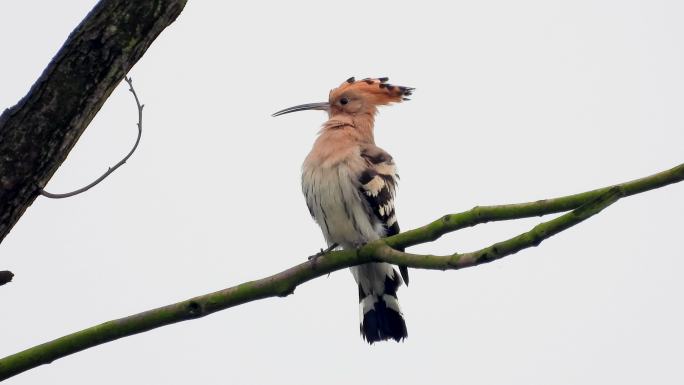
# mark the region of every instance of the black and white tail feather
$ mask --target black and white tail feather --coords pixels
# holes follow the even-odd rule
[[[392,339],[398,342],[407,337],[407,330],[405,321],[399,305],[397,294],[397,290],[401,283],[401,279],[392,267],[392,276],[385,275],[382,292],[365,291],[363,285],[359,284],[360,330],[362,337],[371,344],[378,341]],[[385,270],[380,266],[372,266],[377,264],[364,265],[369,269]],[[363,267],[359,272],[363,275]]]

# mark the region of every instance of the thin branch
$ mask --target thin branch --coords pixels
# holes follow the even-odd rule
[[[457,253],[445,256],[413,254],[399,251],[386,245],[380,247],[376,252],[378,256],[376,260],[415,268],[449,270],[455,270],[491,262],[515,253],[526,248],[538,246],[541,242],[597,214],[623,197],[625,193],[618,185],[609,189],[595,199],[574,210],[554,219],[537,225],[530,230],[517,236],[476,251],[461,254]]]
[[[107,322],[79,331],[0,359],[0,381],[25,371],[77,352],[105,343],[167,325],[200,317],[249,302],[270,297],[286,296],[294,292],[297,286],[313,279],[347,267],[370,262],[382,261],[419,268],[434,269],[458,269],[492,261],[536,245],[542,241],[596,214],[623,196],[629,196],[684,180],[684,164],[671,169],[648,177],[614,186],[565,197],[514,205],[482,207],[465,212],[444,217],[426,226],[387,238],[372,242],[357,250],[344,250],[331,252],[271,276],[127,317]],[[518,236],[474,252],[444,256],[418,255],[396,251],[393,247],[406,246],[429,242],[445,233],[491,220],[502,220],[549,214],[568,210],[572,211],[559,217],[538,225],[529,231]]]
[[[98,184],[120,167],[133,155],[139,144],[142,133],[142,121],[144,104],[143,106],[140,102],[138,96],[134,89],[132,82],[132,78],[128,77],[124,77],[124,80],[129,84],[129,91],[133,94],[138,112],[138,121],[137,125],[138,129],[138,134],[135,142],[132,148],[129,152],[123,159],[113,166],[109,167],[107,171],[93,182],[79,189],[67,193],[55,194],[48,192],[43,189],[40,190],[40,194],[48,198],[59,199],[71,197],[77,195],[86,191]]]
[[[393,248],[398,249],[433,241],[448,233],[465,228],[492,221],[500,221],[525,218],[563,212],[575,209],[599,197],[614,187],[618,187],[628,196],[655,189],[684,180],[684,163],[672,168],[646,177],[623,183],[568,196],[523,203],[489,206],[477,206],[470,210],[455,214],[449,214],[427,225],[385,239],[387,244]]]
[[[14,276],[14,274],[10,271],[0,271],[0,286],[1,286],[10,282],[11,282]]]

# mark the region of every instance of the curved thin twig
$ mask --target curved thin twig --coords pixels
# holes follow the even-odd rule
[[[138,110],[138,121],[137,125],[138,129],[138,134],[134,145],[128,154],[123,159],[113,166],[109,167],[107,171],[93,182],[79,189],[66,193],[58,194],[54,194],[41,189],[39,190],[40,195],[54,199],[59,199],[71,197],[77,195],[86,191],[98,184],[106,178],[122,165],[130,158],[137,148],[141,138],[142,132],[142,114],[144,106],[141,104],[132,84],[132,78],[128,77],[124,77],[124,80],[129,84],[129,91],[133,94]]]

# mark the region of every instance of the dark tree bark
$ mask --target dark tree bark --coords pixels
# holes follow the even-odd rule
[[[24,98],[0,115],[0,243],[62,163],[81,135],[113,90],[161,32],[175,20],[185,6],[187,0],[128,1],[124,0],[101,0],[71,34],[65,43]]]

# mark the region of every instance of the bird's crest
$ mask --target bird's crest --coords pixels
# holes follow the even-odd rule
[[[351,92],[363,94],[369,101],[376,105],[383,105],[395,102],[399,102],[409,100],[408,96],[412,95],[414,88],[394,85],[388,83],[389,78],[385,77],[375,78],[368,78],[357,80],[352,76],[338,87],[330,91],[330,101],[335,100],[347,92]]]

